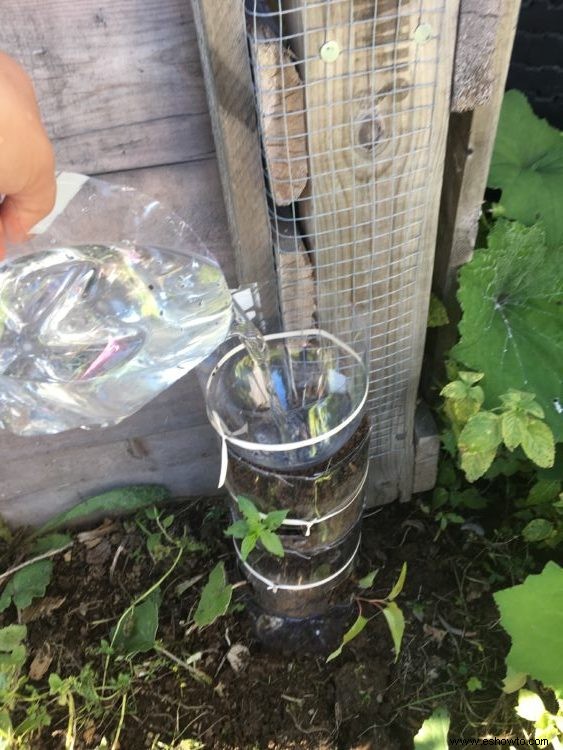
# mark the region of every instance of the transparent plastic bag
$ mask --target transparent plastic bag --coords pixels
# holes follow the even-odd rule
[[[0,266],[0,427],[22,435],[39,435],[71,429],[115,424],[135,412],[204,359],[228,336],[232,318],[232,298],[220,267],[184,220],[167,210],[162,204],[128,187],[117,186],[82,175],[64,173],[58,177],[57,205],[51,215],[35,228],[36,235],[20,246],[8,248],[7,258]]]

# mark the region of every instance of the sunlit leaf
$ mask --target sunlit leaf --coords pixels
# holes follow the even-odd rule
[[[450,718],[446,708],[437,708],[428,719],[424,721],[420,729],[414,738],[414,746],[415,750],[448,750],[448,734],[450,723]]]
[[[215,566],[211,572],[207,583],[202,591],[199,603],[194,616],[194,622],[200,628],[204,627],[211,624],[219,617],[225,614],[229,606],[232,595],[232,587],[227,581],[224,565],[221,561]]]
[[[326,661],[329,662],[341,655],[344,646],[359,635],[363,630],[369,621],[367,618],[360,614],[356,620],[343,637],[340,646],[327,657]]]
[[[394,601],[392,601],[382,610],[386,620],[392,637],[395,650],[395,661],[397,661],[400,653],[401,645],[405,627],[405,622],[403,612]]]
[[[407,572],[407,562],[403,562],[403,564],[398,578],[396,582],[387,597],[387,600],[392,601],[400,594],[404,586],[405,581]]]

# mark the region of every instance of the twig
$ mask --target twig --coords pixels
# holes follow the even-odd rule
[[[120,714],[119,721],[111,748],[111,750],[117,750],[119,747],[119,740],[123,726],[125,716],[127,701],[127,692],[122,697],[122,702]]]
[[[74,545],[74,540],[61,547],[54,550],[51,550],[28,560],[8,570],[0,575],[0,583],[18,571],[40,560],[52,557],[64,551]]]

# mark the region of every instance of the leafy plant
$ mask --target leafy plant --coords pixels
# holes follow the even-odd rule
[[[563,202],[563,140],[559,131],[535,116],[524,95],[517,91],[509,91],[504,96],[489,174],[488,185],[502,190],[501,207],[507,217],[531,226],[540,219],[545,227],[549,244],[557,247],[563,243],[563,214],[560,209]]]
[[[448,314],[444,304],[436,294],[432,293],[430,297],[427,327],[430,328],[440,327],[448,324],[449,320]]]
[[[440,707],[435,710],[429,718],[424,721],[420,729],[414,738],[414,746],[415,750],[448,750],[448,734],[450,723],[450,716],[445,708]]]
[[[535,415],[539,417],[540,409],[558,440],[563,439],[563,422],[561,418],[563,343],[563,295],[557,256],[547,251],[543,230],[537,226],[529,228],[517,223],[498,219],[488,236],[488,248],[477,251],[472,261],[460,270],[458,298],[464,314],[459,325],[460,340],[450,353],[463,366],[483,373],[486,384],[484,408],[495,406],[503,395],[518,389],[522,392],[535,394]],[[480,398],[479,391],[472,390],[474,398]],[[534,427],[529,441],[535,441]]]
[[[51,579],[53,567],[52,560],[39,560],[15,572],[6,585],[0,597],[0,613],[8,608],[12,602],[20,610],[30,605],[35,598],[44,596],[47,587]]]
[[[521,686],[527,675],[542,682],[545,686],[554,690],[559,698],[563,698],[563,609],[561,605],[563,598],[563,569],[554,562],[550,560],[539,575],[529,575],[523,583],[494,593],[494,598],[500,612],[500,623],[510,636],[512,643],[506,662],[509,678],[509,687],[513,690]]]
[[[521,717],[528,721],[532,722],[534,726],[534,738],[539,746],[541,741],[550,742],[555,750],[561,750],[563,747],[563,699],[556,700],[558,708],[557,713],[553,714],[546,708],[540,696],[536,693],[529,690],[521,689],[518,695],[518,703],[516,707],[516,713]]]
[[[89,498],[56,516],[39,529],[37,534],[41,535],[93,515],[103,513],[124,515],[133,513],[143,508],[161,503],[171,497],[168,489],[161,485],[148,485],[135,485],[109,491]]]
[[[329,662],[341,655],[344,646],[359,635],[365,628],[371,618],[365,617],[362,612],[362,603],[368,604],[377,607],[383,613],[391,634],[395,651],[395,662],[399,658],[405,623],[403,612],[396,603],[395,600],[404,587],[407,571],[407,563],[405,562],[402,567],[398,579],[386,597],[382,599],[358,597],[356,598],[359,608],[359,613],[357,618],[343,636],[340,646],[328,656],[326,661]],[[360,583],[372,584],[376,575],[369,574],[361,579]]]
[[[195,624],[200,628],[204,627],[211,624],[219,617],[225,614],[229,606],[231,600],[233,588],[227,581],[224,565],[222,562],[216,565],[210,573],[208,581],[203,590],[194,617]]]
[[[471,373],[462,371],[454,381],[447,384],[440,393],[445,399],[444,412],[449,418],[453,434],[456,437],[461,459],[460,463],[468,481],[472,482],[484,475],[490,467],[498,453],[498,449],[503,445],[511,452],[520,447],[528,458],[540,467],[553,466],[555,455],[554,437],[550,429],[543,421],[544,411],[535,399],[535,395],[510,388],[506,393],[500,396],[501,406],[489,411],[481,409],[485,396],[483,389],[477,384],[483,377],[483,373]]]
[[[284,551],[282,543],[279,537],[275,532],[282,524],[288,514],[287,510],[272,511],[266,515],[260,513],[252,501],[243,496],[238,496],[237,502],[243,518],[236,521],[226,529],[226,534],[242,541],[240,549],[242,559],[246,560],[251,552],[259,542],[267,552],[279,557],[284,557]]]

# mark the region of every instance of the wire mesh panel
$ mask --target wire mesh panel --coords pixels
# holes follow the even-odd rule
[[[309,327],[312,321],[351,344],[357,332],[357,319],[363,320],[368,341],[370,380],[369,409],[374,427],[371,451],[382,467],[393,453],[396,467],[410,451],[414,405],[412,393],[418,379],[420,353],[421,317],[426,315],[430,256],[423,245],[429,212],[436,210],[435,190],[431,183],[435,168],[436,129],[442,128],[447,72],[451,70],[452,45],[444,46],[444,19],[458,12],[455,1],[447,11],[443,0],[246,0],[246,18],[271,216],[272,236],[279,281],[282,319],[286,328]],[[436,120],[437,96],[442,113]]]

